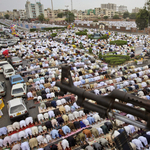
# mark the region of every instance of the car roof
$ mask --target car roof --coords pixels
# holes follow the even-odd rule
[[[22,104],[22,98],[15,98],[13,99],[8,101],[9,106],[12,107],[17,105]]]
[[[7,61],[0,61],[0,65],[2,63],[8,63],[9,65],[9,62]]]
[[[12,89],[16,89],[17,88],[23,87],[24,83],[19,83],[14,85],[13,84]]]
[[[16,78],[21,77],[21,78],[23,77],[19,74],[15,75],[14,75],[9,78]]]
[[[11,68],[9,67],[13,68],[12,65],[8,64],[4,65],[3,64],[3,68]]]

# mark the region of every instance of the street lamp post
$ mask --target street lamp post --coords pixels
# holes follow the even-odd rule
[[[71,1],[71,13],[73,10],[73,4],[72,0]]]
[[[149,34],[149,4],[150,6],[149,0],[147,0],[146,6],[148,13],[148,36]]]
[[[68,23],[69,21],[69,14],[68,7],[70,6],[66,5],[65,6],[68,13],[67,15],[68,17]]]
[[[52,16],[53,21],[54,23],[55,19],[53,7],[53,0],[51,0],[52,10]]]

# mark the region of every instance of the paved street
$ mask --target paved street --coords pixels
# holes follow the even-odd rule
[[[11,124],[11,120],[9,118],[7,108],[7,101],[11,100],[11,85],[9,80],[8,79],[6,80],[3,75],[4,74],[0,74],[0,79],[1,81],[5,81],[7,86],[7,92],[5,98],[4,96],[4,101],[5,107],[2,109],[3,115],[1,119],[0,128]],[[30,116],[34,117],[32,118],[37,117],[38,111],[38,104],[35,105],[33,101],[33,100],[28,101],[27,99],[26,102],[25,100],[28,109],[29,115]],[[27,61],[24,61],[23,64],[23,66],[27,64]],[[29,108],[33,106],[37,106],[35,108],[29,109]],[[25,81],[27,80],[26,78]]]

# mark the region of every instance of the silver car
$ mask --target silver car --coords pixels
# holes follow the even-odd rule
[[[17,56],[15,57],[11,57],[9,61],[10,61],[10,63],[14,66],[18,65],[22,65],[23,64],[22,59]]]

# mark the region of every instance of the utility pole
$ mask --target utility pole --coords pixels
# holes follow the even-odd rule
[[[52,19],[54,23],[55,21],[55,19],[53,7],[53,0],[51,0],[52,10]]]
[[[148,12],[148,36],[149,34],[149,3],[150,5],[149,0],[147,0],[146,4],[146,8]]]
[[[71,1],[71,13],[73,10],[73,4],[72,0]]]

